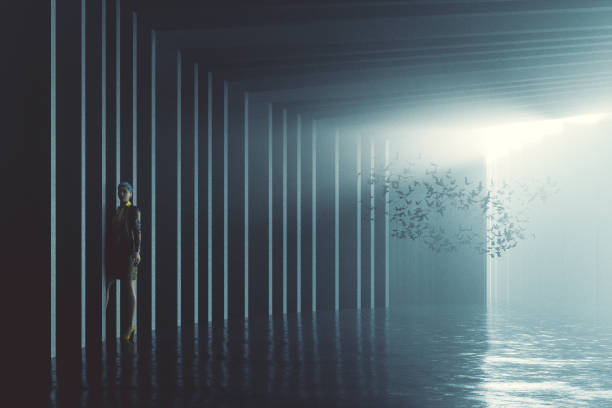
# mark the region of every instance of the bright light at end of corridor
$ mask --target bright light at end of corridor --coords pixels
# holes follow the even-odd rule
[[[517,150],[531,144],[541,141],[547,137],[563,133],[568,126],[573,125],[593,125],[598,123],[610,114],[607,113],[591,114],[552,119],[525,121],[521,121],[485,127],[476,130],[484,148],[483,152],[486,158],[489,162],[494,160],[512,151]]]

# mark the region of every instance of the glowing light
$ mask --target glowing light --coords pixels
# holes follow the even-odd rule
[[[510,152],[541,141],[547,137],[563,133],[569,125],[593,125],[598,123],[605,118],[609,114],[603,113],[583,115],[554,119],[513,122],[478,129],[475,133],[482,142],[483,152],[488,162],[491,161]]]
[[[487,110],[484,106],[481,111],[464,111],[459,118],[446,111],[426,116],[424,120],[412,123],[401,122],[391,123],[378,134],[382,137],[392,140],[395,146],[394,151],[417,152],[428,159],[441,165],[452,166],[484,158],[489,162],[511,153],[544,142],[550,143],[549,137],[556,138],[562,135],[579,135],[585,131],[587,126],[591,127],[610,120],[612,113],[607,106],[593,111],[598,113],[583,114],[554,118],[546,117],[510,107],[495,107]]]

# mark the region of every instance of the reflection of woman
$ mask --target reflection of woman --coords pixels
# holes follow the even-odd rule
[[[129,286],[129,292],[127,304],[128,312],[128,324],[121,334],[121,339],[125,341],[133,341],[135,329],[134,322],[136,306],[136,297],[134,289],[134,282],[137,278],[138,266],[140,261],[141,225],[141,215],[139,209],[131,203],[133,192],[132,186],[127,182],[122,182],[117,186],[117,191],[120,202],[120,206],[116,208],[109,224],[107,241],[108,245],[108,262],[106,272],[107,281],[106,290],[106,305],[107,309],[110,289],[117,279],[126,282]]]

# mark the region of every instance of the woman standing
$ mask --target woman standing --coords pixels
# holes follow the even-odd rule
[[[127,304],[128,312],[128,324],[121,333],[121,341],[133,342],[135,327],[134,323],[136,307],[136,296],[134,288],[134,282],[137,277],[138,268],[141,258],[140,252],[141,236],[141,217],[140,210],[132,204],[133,188],[129,182],[121,182],[116,189],[121,204],[115,210],[107,230],[109,254],[107,271],[106,298],[106,308],[108,308],[108,301],[111,287],[117,279],[126,282],[129,286],[129,292]]]

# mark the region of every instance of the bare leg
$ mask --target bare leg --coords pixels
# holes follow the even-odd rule
[[[108,308],[110,294],[110,290],[113,285],[115,282],[115,280],[113,278],[112,280],[108,280],[106,286],[106,307],[105,305],[106,311]]]
[[[134,325],[135,316],[136,310],[136,296],[134,286],[134,280],[129,280],[126,282],[128,285],[128,295],[127,302],[128,320],[128,324],[122,336],[126,336],[130,335],[131,330]]]

